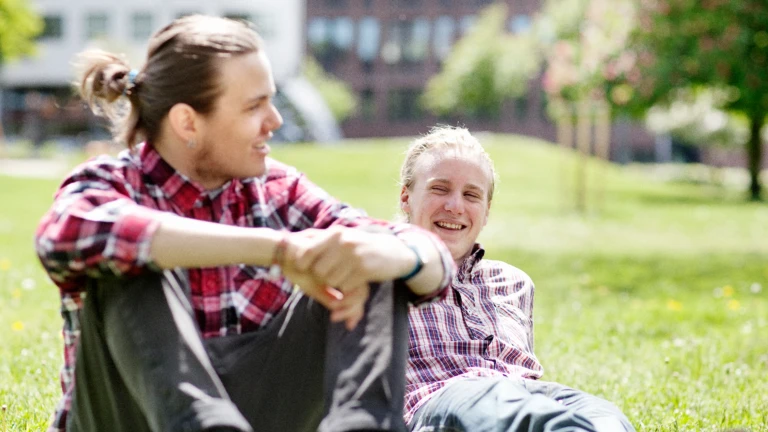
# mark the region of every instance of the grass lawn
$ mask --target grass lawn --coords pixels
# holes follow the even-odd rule
[[[481,138],[495,160],[500,179],[489,223],[481,238],[490,258],[508,261],[529,273],[537,285],[535,313],[536,351],[545,368],[545,378],[586,390],[615,402],[640,431],[675,431],[768,430],[768,205],[743,202],[743,192],[708,186],[663,183],[637,170],[595,163],[589,166],[590,210],[584,217],[574,212],[564,184],[574,178],[572,156],[534,140],[507,136],[485,136]],[[44,429],[59,395],[58,369],[62,361],[57,291],[41,271],[30,242],[37,221],[48,206],[58,181],[0,177],[0,334],[0,403],[8,408],[0,416],[0,432]],[[407,140],[351,142],[338,147],[298,146],[275,147],[272,155],[297,167],[332,194],[381,218],[392,218],[396,211],[398,169]]]

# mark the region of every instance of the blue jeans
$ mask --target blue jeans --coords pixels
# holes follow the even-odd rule
[[[592,432],[634,432],[634,428],[615,405],[603,399],[557,383],[524,379],[514,379],[503,377],[469,377],[451,383],[434,396],[416,413],[409,426],[412,432],[457,432],[461,431],[480,432],[552,432],[556,431],[567,432],[587,431]]]

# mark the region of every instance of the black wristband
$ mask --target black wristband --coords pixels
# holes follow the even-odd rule
[[[424,265],[423,259],[422,259],[421,255],[416,247],[410,244],[406,245],[415,253],[416,257],[416,263],[411,271],[406,275],[401,277],[400,280],[406,282],[418,274],[422,269]]]

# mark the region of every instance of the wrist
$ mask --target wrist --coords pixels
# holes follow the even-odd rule
[[[281,232],[279,237],[275,244],[270,264],[269,271],[270,278],[274,280],[280,277],[282,273],[282,267],[285,262],[285,258],[288,246],[288,232]]]
[[[400,277],[399,279],[405,282],[407,282],[419,274],[423,268],[425,263],[422,255],[418,248],[414,245],[406,243],[405,245],[411,250],[415,258],[413,264],[410,268],[407,273]]]

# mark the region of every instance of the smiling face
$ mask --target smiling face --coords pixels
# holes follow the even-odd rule
[[[265,159],[270,150],[267,142],[272,136],[272,132],[282,125],[282,119],[273,104],[275,86],[270,64],[263,50],[223,60],[219,70],[219,82],[223,89],[221,96],[217,99],[213,111],[209,114],[197,117],[198,127],[194,173],[194,177],[201,179],[208,185],[222,184],[234,178],[244,178],[262,175],[266,170]]]
[[[410,188],[404,186],[401,191],[400,202],[402,209],[408,217],[409,222],[435,233],[442,239],[456,261],[460,261],[470,253],[475,242],[482,229],[487,223],[490,205],[488,193],[492,183],[492,175],[478,155],[471,152],[463,152],[458,149],[449,147],[432,149],[420,155],[414,167],[413,176]]]

